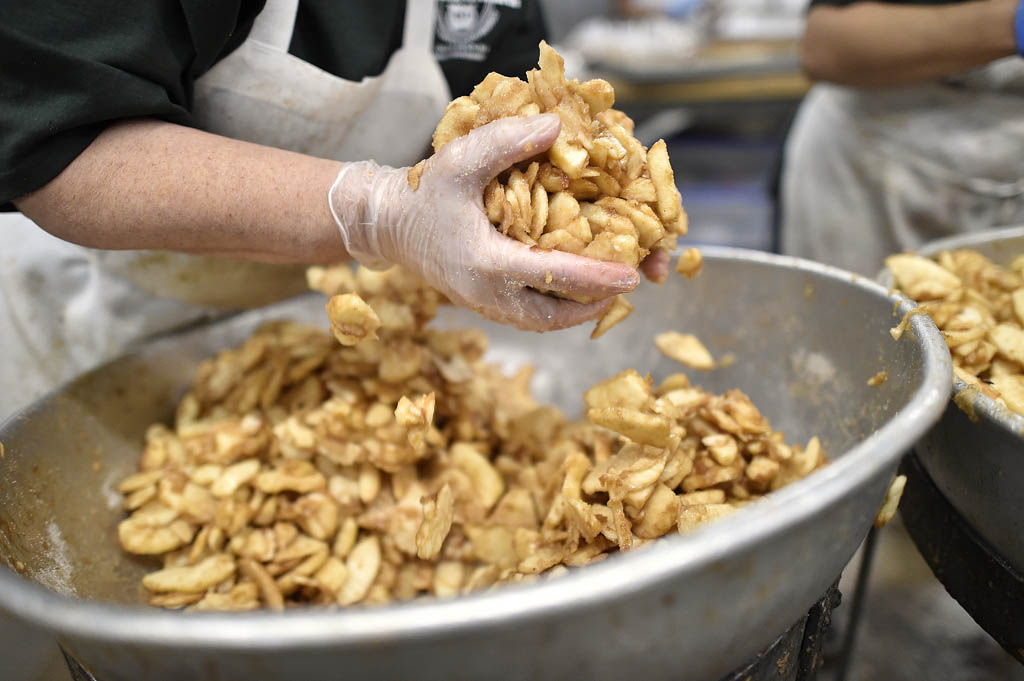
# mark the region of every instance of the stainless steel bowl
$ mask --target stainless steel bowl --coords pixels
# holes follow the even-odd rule
[[[638,311],[601,340],[590,342],[586,327],[540,336],[484,323],[460,310],[447,310],[439,321],[446,325],[480,324],[492,338],[491,358],[510,366],[531,362],[537,366],[535,388],[540,397],[578,415],[583,388],[628,366],[650,371],[657,380],[680,368],[653,349],[652,335],[670,329],[697,332],[716,355],[735,354],[735,364],[694,378],[715,391],[741,386],[793,442],[820,435],[834,462],[811,476],[689,536],[675,536],[556,579],[459,598],[335,612],[305,610],[274,614],[189,614],[142,608],[138,580],[149,564],[120,552],[114,526],[121,516],[114,483],[135,468],[145,425],[168,418],[199,360],[245,337],[268,316],[324,321],[323,299],[311,296],[157,341],[74,381],[0,428],[7,455],[0,462],[0,559],[22,573],[0,568],[0,610],[56,632],[62,643],[104,681],[204,679],[416,679],[715,678],[744,662],[799,618],[839,574],[865,535],[902,453],[938,418],[950,395],[951,365],[944,342],[929,320],[918,316],[900,343],[889,337],[894,302],[909,306],[874,282],[840,270],[796,259],[733,249],[708,248],[704,273],[691,283],[674,274],[662,287],[647,285],[631,297]],[[869,388],[867,379],[884,368],[890,375],[883,385]]]
[[[979,422],[973,422],[952,400],[941,419],[922,439],[915,449],[928,474],[950,502],[983,538],[1020,572],[1024,572],[1024,434],[1024,417],[976,391],[961,399],[973,399],[973,410]],[[921,256],[932,257],[943,251],[964,248],[974,249],[1001,265],[1007,266],[1015,256],[1024,254],[1024,227],[984,231],[930,242],[917,251]],[[956,377],[953,388],[954,396],[966,390],[968,385]],[[891,274],[884,272],[885,284],[892,282]]]

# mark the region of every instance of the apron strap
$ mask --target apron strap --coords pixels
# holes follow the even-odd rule
[[[267,0],[264,9],[257,15],[248,38],[258,41],[283,52],[287,52],[293,33],[299,0]]]
[[[435,32],[436,4],[435,0],[407,0],[403,34],[403,48],[420,52],[432,53]]]

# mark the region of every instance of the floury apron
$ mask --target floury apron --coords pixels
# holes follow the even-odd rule
[[[135,251],[100,251],[76,246],[52,237],[21,214],[0,214],[0,420],[64,381],[126,350],[140,340],[236,309],[260,306],[298,293],[305,287],[301,267],[276,266],[165,252]],[[420,160],[450,97],[442,71],[432,53],[435,21],[434,0],[408,0],[401,48],[393,54],[383,74],[357,82],[340,79],[288,53],[299,0],[268,0],[246,41],[195,82],[194,114],[201,128],[225,136],[343,161],[370,159],[400,167]]]
[[[953,234],[1024,223],[1024,63],[1018,57],[993,63],[954,81],[882,90],[867,90],[817,84],[802,104],[787,145],[782,191],[782,251],[842,267],[874,277],[888,254],[913,249],[930,240]]]

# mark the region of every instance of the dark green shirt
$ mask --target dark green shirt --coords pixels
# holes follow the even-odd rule
[[[195,125],[190,112],[194,81],[244,40],[266,0],[0,0],[0,205],[10,211],[9,201],[43,186],[64,169],[114,120],[153,117],[184,125]],[[438,2],[435,50],[454,97],[465,94],[491,70],[520,77],[537,62],[539,40],[545,35],[538,0],[489,0],[485,2]],[[405,0],[301,0],[289,52],[349,81],[379,74],[402,41]]]

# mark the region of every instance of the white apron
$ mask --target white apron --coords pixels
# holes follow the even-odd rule
[[[76,246],[50,236],[19,213],[0,216],[0,421],[66,380],[125,351],[146,338],[245,307],[255,307],[299,293],[304,285],[301,267],[276,266],[164,252],[94,250]],[[246,41],[196,82],[194,112],[202,128],[222,135],[337,160],[372,160],[398,166],[416,163],[427,151],[431,133],[451,96],[433,52],[435,0],[408,0],[402,47],[393,54],[383,74],[357,82],[341,79],[287,53],[299,0],[268,0]]]
[[[968,74],[955,83],[932,84],[888,90],[864,90],[831,85],[815,85],[801,106],[786,146],[782,193],[782,252],[843,267],[873,277],[890,253],[916,248],[926,241],[953,234],[1024,223],[1024,63],[1014,57]]]

